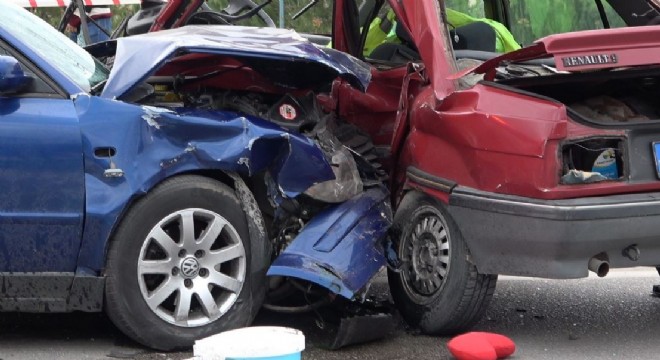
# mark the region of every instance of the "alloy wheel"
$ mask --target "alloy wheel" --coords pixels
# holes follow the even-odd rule
[[[222,216],[212,211],[204,209],[193,208],[178,211],[167,216],[154,226],[144,241],[140,253],[137,268],[139,285],[144,300],[150,309],[158,316],[169,323],[183,327],[194,327],[206,325],[216,320],[228,311],[235,302],[242,289],[247,271],[245,249],[240,237],[234,227]]]

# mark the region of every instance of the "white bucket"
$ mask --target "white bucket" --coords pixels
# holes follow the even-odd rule
[[[305,347],[305,338],[301,331],[294,329],[282,327],[248,327],[221,333],[196,341],[193,350],[195,358],[202,360],[301,360],[301,353]]]

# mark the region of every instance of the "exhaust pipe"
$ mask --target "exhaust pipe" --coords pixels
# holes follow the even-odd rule
[[[597,274],[598,277],[605,277],[608,273],[610,268],[608,258],[605,253],[601,253],[589,259],[588,268],[589,270]]]

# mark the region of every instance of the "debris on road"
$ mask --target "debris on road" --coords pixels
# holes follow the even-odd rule
[[[504,359],[512,355],[516,349],[515,343],[509,338],[500,334],[484,332],[472,332],[457,336],[450,340],[447,346],[452,355],[458,360],[491,360]]]

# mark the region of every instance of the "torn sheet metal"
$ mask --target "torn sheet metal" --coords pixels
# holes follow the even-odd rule
[[[172,110],[140,106],[87,96],[80,96],[75,100],[80,119],[85,158],[86,215],[82,247],[79,258],[81,266],[97,271],[103,267],[105,243],[110,237],[112,229],[133,198],[141,196],[166,178],[178,174],[203,170],[221,170],[227,173],[236,173],[247,177],[268,170],[282,195],[293,198],[315,184],[334,179],[334,174],[321,149],[310,139],[302,135],[289,133],[276,125],[258,118],[239,115],[233,112],[187,109]],[[105,171],[113,166],[124,171],[124,176],[112,178],[104,176]],[[97,149],[114,149],[112,156],[96,152]]]
[[[369,65],[344,53],[315,45],[291,30],[234,26],[206,26],[187,26],[175,29],[117,39],[116,55],[112,71],[101,96],[110,99],[119,98],[130,90],[137,84],[145,80],[163,64],[178,54],[189,52],[221,55],[234,57],[243,61],[265,76],[275,77],[276,83],[289,82],[291,86],[306,87],[330,83],[335,78],[339,76],[347,80],[358,89],[365,90],[371,77]],[[294,67],[299,71],[274,71],[274,63]],[[303,71],[317,75],[313,79],[289,76]]]
[[[280,127],[265,120],[248,116],[240,116],[231,112],[181,109],[176,112],[171,111],[159,113],[147,123],[161,131],[164,136],[184,149],[175,156],[160,161],[161,167],[166,168],[181,161],[193,161],[250,176],[268,169],[284,195],[293,198],[306,190],[314,184],[333,179],[334,174],[321,149],[311,140],[304,136],[287,132]]]
[[[392,214],[388,199],[388,191],[379,187],[370,189],[348,201],[328,208],[314,217],[303,229],[294,240],[273,263],[268,272],[268,276],[289,276],[313,282],[349,299],[353,298],[358,291],[364,287],[386,262],[383,243],[392,221]]]

